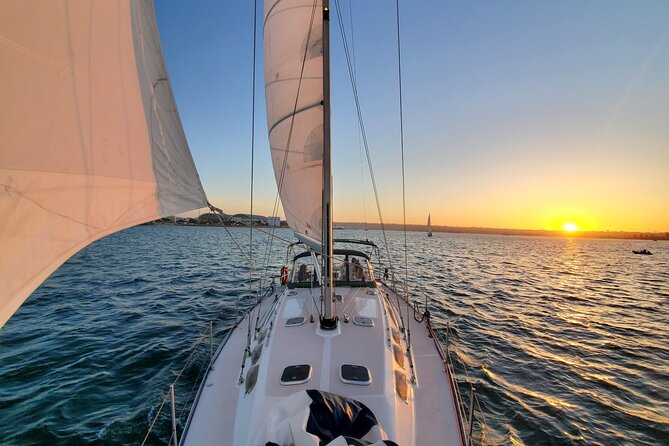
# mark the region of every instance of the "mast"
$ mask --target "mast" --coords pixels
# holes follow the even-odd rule
[[[330,95],[330,41],[329,36],[330,16],[329,0],[323,0],[323,110],[323,135],[324,139],[323,166],[323,195],[322,199],[323,243],[322,255],[323,263],[323,293],[324,311],[320,323],[322,329],[334,329],[337,325],[337,319],[334,313],[333,303],[334,295],[333,270],[333,244],[332,201],[331,149]]]

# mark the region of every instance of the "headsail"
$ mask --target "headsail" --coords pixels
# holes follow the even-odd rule
[[[0,327],[47,277],[72,255],[96,239],[136,224],[206,206],[207,201],[193,162],[178,114],[162,57],[153,5],[150,1],[135,0],[107,2],[84,1],[66,2],[10,1],[0,5],[0,104],[0,131],[2,148],[0,152]]]
[[[319,250],[322,240],[323,149],[324,145],[323,120],[323,71],[322,6],[320,0],[265,0],[264,26],[265,90],[267,109],[267,118],[272,161],[281,199],[288,223],[300,238]]]

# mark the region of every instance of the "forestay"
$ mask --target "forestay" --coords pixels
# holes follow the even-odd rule
[[[2,138],[0,154],[0,328],[35,288],[68,258],[96,239],[136,224],[206,206],[207,201],[194,165],[178,114],[162,57],[153,5],[149,0],[52,2],[0,0],[0,104],[0,134]]]
[[[323,50],[322,28],[323,22],[321,1],[309,0],[265,0],[264,25],[265,91],[269,140],[273,165],[283,207],[289,225],[303,241],[312,241],[320,248],[322,236],[323,150],[324,143],[323,128]]]

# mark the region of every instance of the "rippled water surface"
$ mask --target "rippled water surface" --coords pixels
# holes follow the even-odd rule
[[[452,325],[456,336],[451,346],[459,356],[458,375],[466,364],[485,410],[490,427],[499,444],[669,445],[669,242],[653,242],[470,235],[408,233],[409,281],[417,297],[427,293],[437,326]],[[0,443],[13,445],[44,444],[141,444],[165,393],[212,319],[217,342],[248,304],[248,274],[246,259],[223,228],[146,226],[134,228],[98,241],[70,260],[39,288],[0,332]],[[185,404],[207,359],[208,345],[196,353],[177,385],[177,415],[186,420]],[[256,266],[267,256],[272,274],[277,274],[286,256],[286,241],[276,239],[268,253],[266,237],[254,230]],[[169,437],[169,417],[161,415],[147,444],[163,444]],[[396,264],[403,264],[403,233],[389,232],[388,241]],[[370,239],[382,245],[380,232],[341,231],[339,235]],[[248,250],[248,229],[229,229],[243,250]],[[643,248],[653,250],[654,256],[637,256],[630,251]],[[292,241],[291,231],[279,230],[280,237]]]

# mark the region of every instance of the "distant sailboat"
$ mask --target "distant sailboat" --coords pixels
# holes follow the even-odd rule
[[[427,236],[429,237],[431,237],[433,236],[431,222],[431,217],[429,213],[427,222],[428,230]]]

